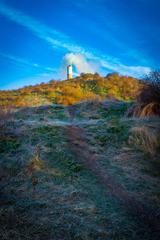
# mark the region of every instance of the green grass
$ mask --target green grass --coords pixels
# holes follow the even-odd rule
[[[7,153],[11,151],[14,152],[17,150],[20,145],[20,143],[16,137],[12,136],[2,136],[4,137],[0,137],[0,153]]]
[[[42,107],[42,109],[40,108],[27,108],[23,110],[19,110],[16,114],[16,119],[27,120],[36,120],[45,121],[46,119],[51,120],[68,120],[68,115],[67,115],[64,107],[63,106],[55,105],[49,105],[51,106],[47,106],[46,109]]]
[[[98,112],[102,118],[107,119],[118,118],[123,117],[125,113],[130,105],[130,103],[126,102],[125,101],[122,105],[118,106],[115,104],[114,106],[113,103],[110,107],[106,108],[103,107],[99,108]]]
[[[129,133],[130,126],[122,122],[117,118],[116,119],[108,120],[108,122],[107,123],[103,123],[96,127],[90,128],[90,130],[93,135],[93,136],[98,143],[102,146],[109,146],[113,145],[117,147],[121,147],[123,145],[127,144]]]

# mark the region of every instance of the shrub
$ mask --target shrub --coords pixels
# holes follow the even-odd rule
[[[159,103],[160,105],[160,72],[158,71],[154,71],[152,72],[144,78],[144,83],[145,83],[138,97],[138,102],[143,103],[146,105],[152,103],[150,102]]]
[[[157,71],[153,71],[155,72],[151,72],[148,76],[145,77],[143,86],[135,104],[129,110],[127,115],[130,117],[135,116],[133,117],[159,116],[160,118],[160,72]]]

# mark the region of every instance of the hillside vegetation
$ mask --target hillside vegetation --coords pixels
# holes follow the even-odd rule
[[[108,74],[105,78],[96,73],[94,74],[81,74],[80,76],[73,79],[72,80],[58,81],[53,80],[48,83],[42,83],[38,85],[25,87],[24,88],[12,91],[0,91],[0,107],[15,106],[13,107],[36,106],[45,105],[54,103],[57,104],[69,105],[74,104],[83,100],[96,99],[102,100],[107,98],[109,99],[113,99],[129,101],[134,99],[138,95],[141,88],[142,84],[139,80],[131,77],[122,76],[117,73]]]
[[[160,152],[159,81],[155,76],[156,81],[152,81],[155,72],[149,76],[149,81],[139,81],[133,78],[112,74],[103,79],[97,74],[84,74],[72,80],[59,82],[51,81],[50,83],[27,87],[14,91],[1,91],[0,126],[0,200],[1,204],[0,213],[0,239],[5,240],[39,240],[43,239],[50,240],[160,240]]]

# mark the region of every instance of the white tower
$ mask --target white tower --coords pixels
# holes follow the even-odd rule
[[[67,77],[68,81],[70,79],[72,79],[72,65],[68,65],[67,68]]]

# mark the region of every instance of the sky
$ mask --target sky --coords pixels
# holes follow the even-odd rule
[[[98,72],[104,76],[111,72],[119,72],[120,74],[141,77],[148,73],[153,69],[159,69],[160,61],[160,17],[159,13],[160,5],[160,0],[60,0],[56,1],[50,0],[0,0],[0,90],[15,89],[26,86],[48,81],[52,79],[61,80],[66,78],[66,65],[69,63],[73,64],[74,75],[84,72]]]

